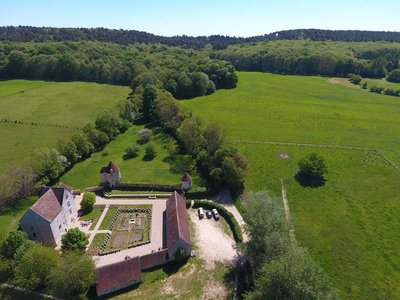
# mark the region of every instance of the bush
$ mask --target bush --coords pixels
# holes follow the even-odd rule
[[[149,143],[146,148],[145,151],[145,158],[148,159],[153,159],[157,154],[157,152],[154,145],[151,143]]]
[[[372,86],[369,90],[370,92],[374,92],[379,94],[383,92],[382,91],[385,89],[383,87],[377,86]]]
[[[362,85],[363,90],[364,89],[367,89],[368,87],[368,82],[365,81]]]
[[[325,160],[323,157],[315,153],[311,153],[311,154],[303,158],[298,162],[299,170],[298,174],[296,175],[296,179],[302,184],[308,186],[319,186],[324,184],[324,176],[327,172],[327,168]]]
[[[232,213],[222,206],[214,202],[203,200],[194,200],[194,203],[193,208],[197,208],[202,207],[206,209],[213,209],[213,208],[217,209],[221,217],[225,219],[233,233],[235,241],[240,244],[243,240],[243,236],[242,233],[241,228],[235,217],[234,217]]]
[[[79,230],[79,228],[71,228],[66,234],[62,236],[62,245],[61,247],[63,251],[77,251],[84,252],[89,242],[88,237],[85,233]]]
[[[85,194],[84,192],[83,198],[81,202],[81,209],[86,212],[89,212],[93,210],[93,207],[95,203],[96,199],[96,195],[92,192],[86,192]]]
[[[151,139],[153,133],[152,130],[151,130],[147,128],[144,128],[139,131],[139,133],[140,139],[145,143],[149,142]]]
[[[386,88],[384,91],[385,96],[386,95],[389,95],[394,96],[395,94],[395,90],[394,90],[390,88]]]
[[[362,79],[363,78],[359,75],[355,74],[350,74],[350,76],[349,81],[354,84],[356,85],[360,84],[360,83]]]
[[[400,83],[400,69],[395,69],[393,70],[388,74],[387,81],[396,83]]]
[[[140,147],[137,145],[128,145],[128,146],[125,151],[126,153],[124,157],[124,158],[128,159],[130,158],[134,158],[138,156],[139,155]]]

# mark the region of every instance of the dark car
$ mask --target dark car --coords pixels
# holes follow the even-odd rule
[[[212,217],[212,212],[211,211],[207,211],[206,213],[206,217],[209,219],[213,218]]]

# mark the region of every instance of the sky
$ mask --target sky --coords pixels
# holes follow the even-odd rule
[[[400,9],[400,0],[392,0],[375,1],[367,0],[332,0],[328,1],[320,0],[278,0],[274,1],[264,0],[199,0],[195,1],[171,0],[70,0],[66,1],[54,0],[0,0],[0,26],[19,25],[62,27],[102,27],[116,29],[128,29],[144,31],[160,35],[169,36],[186,34],[194,36],[218,34],[244,37],[264,34],[281,30],[307,28],[330,29],[345,29],[396,31],[400,31],[400,24],[398,16]]]

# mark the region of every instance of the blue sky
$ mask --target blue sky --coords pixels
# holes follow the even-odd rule
[[[51,0],[0,0],[0,26],[13,25],[47,26],[62,27],[102,27],[120,29],[135,29],[168,36],[185,34],[190,35],[202,35],[221,34],[235,36],[252,36],[280,30],[301,28],[346,29],[400,31],[400,23],[397,18],[400,10],[400,1],[396,0],[373,1],[369,0],[332,0],[328,1],[304,0],[282,0],[278,1],[256,0],[239,1],[235,0],[199,0],[195,1],[171,0],[107,0],[71,0],[67,1]]]

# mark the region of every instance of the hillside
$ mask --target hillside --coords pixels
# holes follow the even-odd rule
[[[235,44],[250,43],[272,40],[290,40],[307,39],[319,41],[324,41],[328,40],[335,41],[357,42],[374,41],[379,41],[400,42],[400,32],[373,31],[351,30],[332,30],[310,29],[283,30],[258,36],[246,37],[235,37],[219,35],[203,36],[194,37],[185,35],[168,37],[135,30],[119,30],[103,28],[56,28],[52,27],[14,26],[5,26],[0,28],[0,41],[29,42],[77,41],[96,41],[116,43],[122,45],[141,43],[151,44],[160,43],[171,46],[181,46],[191,48],[202,48],[210,44],[216,49],[226,48],[229,45]]]
[[[400,192],[398,185],[400,174],[381,153],[385,153],[398,168],[400,164],[399,140],[400,132],[398,117],[400,110],[400,103],[397,98],[369,93],[362,90],[329,83],[328,78],[277,75],[239,72],[239,84],[236,90],[218,92],[213,95],[182,102],[181,105],[208,121],[218,120],[228,128],[228,139],[244,153],[249,161],[249,172],[245,181],[247,192],[256,191],[266,188],[277,195],[281,196],[281,178],[288,193],[289,205],[293,215],[296,238],[320,263],[344,299],[387,298],[399,298],[398,283],[400,279],[400,273],[396,267],[400,262],[400,257],[396,251],[396,243],[400,238],[399,206]],[[324,156],[329,167],[325,185],[318,188],[303,187],[295,179],[299,159],[314,151]],[[280,158],[282,153],[287,154],[288,159]]]
[[[59,83],[39,81],[13,80],[0,82],[0,104],[2,108],[0,115],[0,134],[2,138],[2,146],[0,150],[0,169],[4,171],[7,167],[28,161],[33,149],[45,147],[54,147],[57,141],[68,137],[77,132],[79,128],[90,122],[94,122],[99,111],[107,108],[116,110],[116,103],[125,98],[129,92],[128,88],[124,87],[77,82]]]

